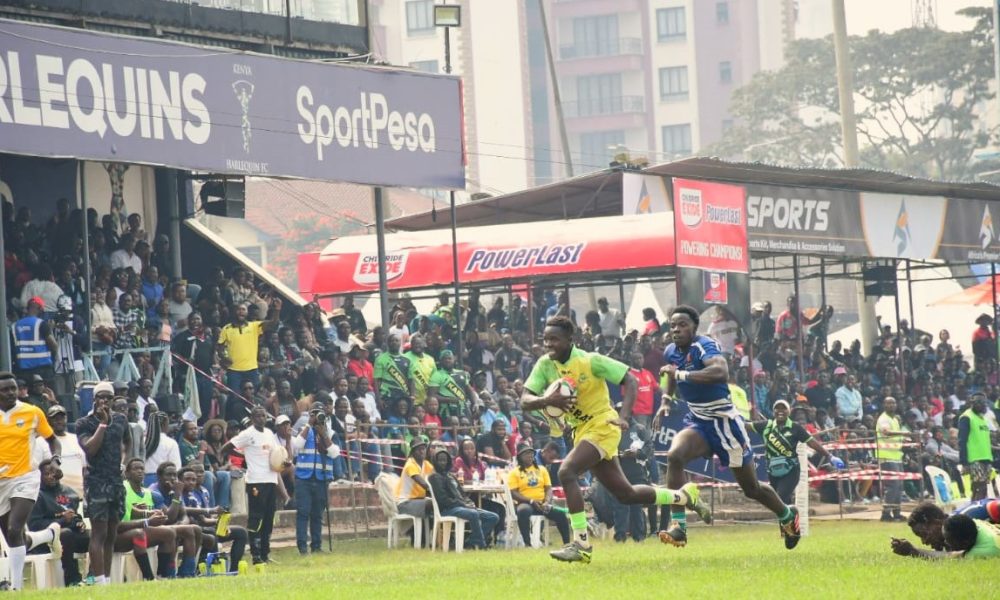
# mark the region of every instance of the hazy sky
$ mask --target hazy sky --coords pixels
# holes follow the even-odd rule
[[[915,0],[845,0],[849,35],[862,35],[872,29],[892,31],[911,26],[912,22],[912,7]],[[831,0],[799,0],[799,22],[797,30],[798,37],[823,37],[832,31]],[[938,26],[945,30],[962,30],[970,27],[971,21],[955,14],[957,10],[970,6],[991,6],[990,0],[932,0],[931,4],[936,8]]]

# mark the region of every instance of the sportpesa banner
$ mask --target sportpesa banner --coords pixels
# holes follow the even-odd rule
[[[445,188],[464,188],[460,82],[457,78],[407,72],[293,60],[201,47],[0,20],[0,152],[160,165],[202,171],[263,176],[281,176],[382,185]]]

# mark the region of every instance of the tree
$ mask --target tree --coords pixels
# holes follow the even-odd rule
[[[973,29],[963,32],[947,32],[929,28],[909,28],[889,34],[873,30],[866,35],[848,40],[854,71],[855,107],[861,166],[900,172],[908,175],[955,180],[971,180],[982,167],[973,164],[973,152],[997,142],[997,130],[986,125],[981,116],[995,94],[989,90],[993,77],[992,9],[973,7],[958,12],[975,20]],[[808,167],[843,167],[842,143],[833,38],[796,40],[786,50],[786,65],[776,72],[761,72],[733,94],[731,111],[736,124],[707,153],[729,158]]]
[[[268,271],[293,289],[298,289],[298,254],[305,252],[320,252],[334,238],[353,234],[364,233],[364,227],[361,222],[353,213],[345,212],[338,214],[326,214],[318,213],[296,217],[289,223],[287,233],[268,245]]]

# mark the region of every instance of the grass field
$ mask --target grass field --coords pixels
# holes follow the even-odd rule
[[[910,537],[905,525],[847,521],[812,523],[812,531],[793,552],[785,550],[775,525],[746,524],[692,529],[688,548],[678,549],[660,544],[654,537],[641,544],[599,541],[591,565],[563,564],[551,560],[544,550],[491,551],[441,554],[409,549],[388,551],[383,541],[340,542],[332,553],[301,558],[293,548],[274,554],[281,564],[269,566],[265,574],[247,576],[31,592],[24,597],[137,599],[148,600],[191,598],[231,599],[267,598],[277,600],[329,598],[333,599],[502,598],[522,599],[557,598],[618,600],[624,598],[779,598],[783,600],[829,598],[996,598],[997,562],[986,560],[937,563],[895,556],[889,550],[889,536]]]

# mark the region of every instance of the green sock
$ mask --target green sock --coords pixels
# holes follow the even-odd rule
[[[790,507],[786,505],[783,513],[779,517],[779,522],[784,523],[790,521],[793,517],[793,515]]]
[[[687,503],[687,500],[685,494],[666,488],[654,488],[656,496],[655,505],[683,505]]]
[[[682,510],[671,510],[671,520],[675,522],[679,525],[682,530],[686,531],[686,514],[685,510],[681,509]]]
[[[588,546],[587,519],[586,512],[569,513],[571,527],[573,531],[573,536],[574,540],[580,542],[583,546]]]

